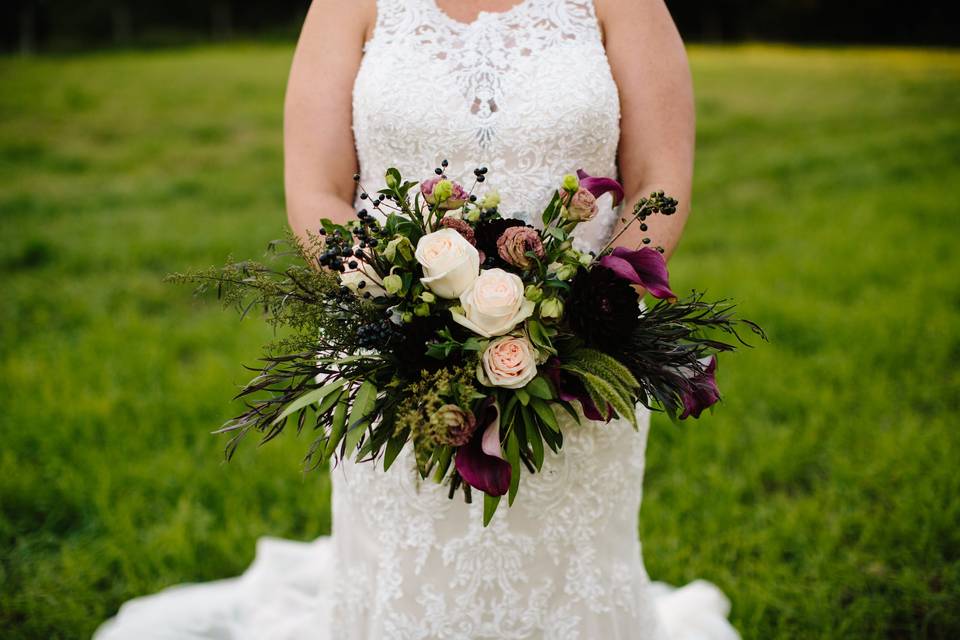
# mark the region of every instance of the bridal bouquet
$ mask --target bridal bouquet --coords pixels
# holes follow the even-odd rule
[[[248,409],[218,430],[232,435],[227,447],[228,459],[246,434],[256,430],[268,442],[293,423],[299,433],[307,426],[316,434],[306,456],[312,468],[330,459],[380,460],[387,470],[404,447],[411,446],[420,475],[448,485],[451,498],[460,490],[470,502],[473,490],[484,493],[484,524],[488,523],[504,494],[512,505],[524,471],[535,474],[544,464],[546,448],[558,452],[563,444],[563,413],[580,429],[603,428],[588,422],[624,419],[637,426],[636,404],[663,411],[675,418],[697,417],[720,398],[715,379],[716,353],[734,350],[740,324],[763,336],[756,324],[734,318],[729,302],[708,302],[697,292],[679,300],[671,289],[662,252],[646,236],[638,249],[607,246],[597,254],[578,251],[571,242],[575,227],[597,215],[597,198],[610,192],[616,206],[624,196],[616,180],[579,173],[564,176],[540,215],[541,229],[500,215],[496,191],[479,197],[472,191],[486,179],[487,168],[478,168],[470,190],[444,176],[445,160],[434,176],[421,182],[405,181],[396,169],[387,170],[384,188],[371,194],[360,185],[360,199],[369,205],[344,225],[323,219],[317,233],[306,240],[290,237],[286,265],[276,268],[253,262],[233,262],[221,268],[171,276],[173,280],[198,283],[244,313],[259,306],[281,335],[267,346],[254,378],[238,392]],[[650,216],[674,214],[678,203],[661,191],[639,201],[621,228],[637,223],[645,233]],[[636,284],[660,300],[650,308],[642,308]]]

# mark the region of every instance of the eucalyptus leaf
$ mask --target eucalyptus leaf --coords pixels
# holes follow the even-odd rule
[[[344,377],[336,381],[310,391],[300,396],[292,402],[273,420],[272,424],[275,425],[281,422],[294,413],[314,403],[319,401],[340,388],[348,381]]]

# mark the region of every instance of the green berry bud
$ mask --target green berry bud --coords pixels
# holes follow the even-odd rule
[[[436,301],[436,296],[432,292],[428,291],[424,291],[420,296],[421,300],[426,303],[432,303]]]
[[[557,271],[556,276],[558,280],[565,281],[571,279],[575,275],[577,271],[577,266],[564,264]]]
[[[566,174],[562,180],[562,185],[563,189],[570,193],[574,193],[579,190],[579,181],[576,175],[570,174]]]
[[[425,317],[429,316],[430,312],[430,306],[426,303],[421,303],[414,308],[414,314],[421,317]]]
[[[435,203],[443,203],[451,197],[453,189],[451,181],[447,179],[443,179],[435,184],[433,190],[433,198]]]
[[[396,274],[387,275],[383,280],[383,287],[389,294],[394,295],[401,291],[403,285],[402,278]]]
[[[550,298],[540,303],[540,317],[544,319],[559,319],[563,313],[563,304],[558,298]]]
[[[388,242],[382,252],[383,257],[389,261],[395,263],[406,261],[409,262],[413,260],[414,254],[414,249],[410,241],[407,237],[398,235]]]
[[[480,206],[481,208],[486,209],[494,208],[499,205],[501,200],[499,192],[494,190],[487,193],[481,201]]]
[[[543,292],[541,288],[535,285],[531,284],[525,288],[525,298],[533,302],[537,302],[541,300],[543,296]]]

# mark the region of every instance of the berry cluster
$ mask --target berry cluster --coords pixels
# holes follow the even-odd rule
[[[360,347],[370,349],[382,349],[397,334],[396,330],[397,326],[388,320],[384,319],[359,326],[356,333],[358,343]]]
[[[641,198],[639,202],[635,205],[634,211],[640,224],[640,231],[647,232],[649,228],[645,221],[648,216],[655,214],[671,215],[675,213],[679,201],[665,195],[664,191],[659,191],[651,194],[650,198]],[[650,237],[644,236],[642,240],[643,245],[649,245],[651,241]],[[660,254],[664,253],[664,248],[659,246],[655,248]]]

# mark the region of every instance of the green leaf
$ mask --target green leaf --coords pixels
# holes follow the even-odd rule
[[[349,428],[346,435],[346,447],[348,454],[358,445],[371,419],[371,414],[375,405],[377,393],[377,388],[370,380],[366,380],[361,385],[354,398],[349,417]]]
[[[547,352],[556,356],[557,352],[554,347],[550,338],[550,331],[539,321],[532,319],[527,321],[527,332],[530,339],[539,350]]]
[[[568,415],[570,415],[577,424],[580,424],[580,416],[570,401],[558,400],[554,403],[560,406],[565,410]]]
[[[345,430],[348,405],[346,399],[342,398],[336,406],[332,420],[331,429],[331,434],[326,447],[324,454],[325,459],[329,459],[335,452],[344,434]]]
[[[555,279],[549,279],[544,281],[544,286],[554,288],[566,290],[568,291],[571,290],[571,285],[567,282]]]
[[[530,399],[530,395],[525,390],[521,388],[521,389],[514,389],[515,396],[523,406],[529,405]]]
[[[550,227],[544,230],[546,234],[553,237],[562,242],[566,240],[568,236],[563,230],[558,227]]]
[[[327,395],[318,405],[315,410],[318,415],[324,415],[330,411],[343,395],[342,389],[338,392]]]
[[[500,502],[502,496],[491,496],[488,494],[484,494],[484,503],[483,526],[486,528],[491,520]]]
[[[294,413],[312,404],[321,400],[341,387],[348,381],[344,377],[336,381],[310,391],[300,396],[292,402],[273,420],[272,424],[276,425]]]
[[[548,380],[541,375],[540,374],[523,388],[528,393],[535,398],[539,398],[545,400],[552,400],[554,397],[552,386]]]
[[[542,222],[544,228],[548,227],[550,222],[556,217],[559,207],[560,201],[559,192],[555,191],[550,201],[542,214]]]
[[[510,430],[507,440],[506,455],[507,460],[511,465],[511,477],[508,500],[508,505],[512,506],[518,490],[520,481],[520,448],[515,428]]]
[[[405,444],[407,439],[407,432],[405,429],[404,433],[392,436],[388,441],[385,448],[384,459],[384,471],[388,470],[398,456]]]
[[[448,445],[441,448],[441,449],[434,478],[437,484],[441,483],[446,475],[451,463],[454,449]]]
[[[398,189],[401,185],[402,178],[400,173],[395,167],[389,167],[385,173],[385,181],[389,186],[392,182],[392,189]]]
[[[469,337],[463,344],[462,349],[465,351],[484,351],[489,342],[489,340],[473,337]]]
[[[530,444],[532,448],[532,457],[537,471],[541,471],[544,458],[544,448],[542,436],[539,429],[534,424],[525,421],[525,428],[527,440]]]
[[[560,431],[560,427],[552,408],[547,402],[538,398],[536,398],[532,401],[531,406],[541,421],[554,431]]]

